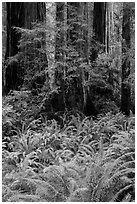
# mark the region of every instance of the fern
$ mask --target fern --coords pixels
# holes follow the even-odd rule
[[[10,202],[37,202],[44,201],[42,202],[47,201],[43,199],[42,201],[42,198],[36,195],[32,195],[22,194],[17,193],[17,194],[10,197],[7,201]]]
[[[88,202],[89,200],[89,195],[90,193],[88,189],[86,188],[79,188],[73,192],[70,196],[68,200],[67,198],[67,202]]]
[[[62,202],[94,202],[92,201],[98,202],[124,200],[134,200],[135,176],[135,142],[134,119],[129,118],[129,129],[124,132],[122,127],[124,116],[120,113],[115,115],[109,113],[93,121],[92,119],[88,118],[82,120],[78,117],[71,117],[71,125],[65,127],[61,130],[59,129],[54,121],[42,123],[42,126],[40,125],[41,121],[33,121],[27,128],[23,127],[21,131],[17,131],[18,137],[16,136],[14,140],[16,147],[18,151],[10,153],[7,150],[3,151],[3,185],[5,190],[3,190],[3,201],[25,201]],[[60,149],[56,149],[56,144],[60,144]],[[36,133],[35,125],[40,127]],[[28,141],[24,143],[23,141]]]

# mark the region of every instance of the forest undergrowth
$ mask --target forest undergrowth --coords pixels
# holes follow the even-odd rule
[[[135,116],[128,117],[117,111],[117,113],[109,112],[103,115],[99,115],[95,118],[85,116],[81,113],[75,110],[70,112],[56,113],[54,117],[50,117],[46,114],[39,114],[41,98],[37,98],[31,96],[31,92],[23,91],[13,91],[8,95],[3,98],[3,118],[2,123],[3,127],[2,134],[2,163],[3,168],[2,172],[3,176],[2,197],[3,202],[111,202],[131,202],[135,201]]]

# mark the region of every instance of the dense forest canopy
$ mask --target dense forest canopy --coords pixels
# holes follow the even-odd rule
[[[79,202],[134,201],[134,168],[135,104],[135,2],[2,2],[2,68],[3,126],[2,136],[3,152],[3,201],[30,201],[63,202],[74,201]]]

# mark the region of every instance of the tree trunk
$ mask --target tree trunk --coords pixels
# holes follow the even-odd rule
[[[55,94],[56,100],[56,108],[54,108],[54,111],[63,111],[66,109],[65,94],[65,54],[64,52],[66,41],[65,42],[66,38],[65,29],[64,30],[66,20],[65,15],[66,10],[65,7],[65,3],[63,2],[59,2],[57,3],[56,4],[56,37],[55,54],[56,68],[57,68],[55,72],[55,82],[57,85],[57,87],[60,87],[59,94]]]
[[[46,36],[46,51],[48,63],[48,68],[50,88],[52,90],[54,89],[55,81],[55,52],[56,34],[56,3],[54,2],[46,2],[46,29],[47,27]]]
[[[20,4],[18,1],[17,3],[13,2],[7,2],[7,43],[6,54],[5,58],[7,59],[7,58],[15,55],[18,51],[18,47],[17,47],[20,36],[21,35],[16,32],[15,31],[14,26],[21,27],[23,27],[25,22],[24,20],[25,12],[24,5],[21,1]]]
[[[90,64],[90,58],[91,44],[91,40],[93,36],[93,18],[94,4],[93,2],[89,2],[87,3],[88,9],[88,48],[87,52],[89,52],[87,54],[88,64]]]
[[[92,37],[93,40],[88,45],[89,47],[90,45],[92,49],[89,50],[91,50],[90,59],[91,62],[95,61],[97,57],[98,53],[98,52],[101,48],[104,49],[105,41],[105,36],[106,18],[106,3],[98,2],[94,2],[94,11],[92,8],[92,4],[91,6],[91,10],[90,12],[88,11],[89,14],[91,12],[90,16],[91,20],[91,23],[88,15],[88,25],[92,23],[93,25],[93,32],[88,27],[88,32],[90,33],[94,33]],[[84,114],[88,116],[92,115],[96,116],[98,113],[98,111],[96,109],[94,104],[93,103],[92,96],[93,98],[91,87],[88,87],[85,91],[86,99],[84,103]],[[90,39],[91,37],[88,33],[88,42],[90,42]],[[93,11],[93,21],[92,19],[92,9]],[[88,56],[88,53],[87,54]]]
[[[18,34],[14,28],[14,27],[29,28],[31,28],[31,23],[34,21],[38,20],[42,21],[44,19],[45,15],[45,3],[32,3],[26,2],[28,3],[22,2],[8,2],[6,3],[7,7],[7,36],[6,49],[5,60],[17,54],[19,50],[18,45],[21,35],[19,32]],[[19,81],[20,76],[18,75],[22,74],[18,63],[17,60],[11,60],[8,65],[6,69],[5,78],[5,92],[7,93],[12,89],[17,89],[18,85],[22,82]]]
[[[6,71],[5,67],[6,69],[5,65],[5,61],[6,47],[7,31],[7,25],[6,27],[7,23],[7,15],[6,2],[2,2],[2,92],[3,96],[5,94],[4,91],[5,91],[4,88],[6,83],[5,78],[5,73]]]
[[[130,3],[123,3],[123,17],[122,34],[123,39],[122,50],[123,54],[122,71],[122,77],[121,94],[121,110],[125,115],[129,116],[130,112],[130,87],[128,83],[125,81],[128,79],[130,72],[130,62],[127,55],[127,51],[129,51],[130,47],[130,11],[131,13],[130,7]]]
[[[97,57],[98,51],[103,43],[105,46],[105,35],[106,19],[106,4],[108,3],[102,2],[94,2],[94,9],[93,26],[94,33],[93,42],[94,46],[93,45],[91,60],[94,61]],[[99,43],[100,45],[97,44]],[[95,46],[95,48],[93,47]]]

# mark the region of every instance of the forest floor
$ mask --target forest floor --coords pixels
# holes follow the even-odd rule
[[[41,103],[35,98],[30,97],[29,93],[24,91],[23,93],[17,91],[3,98],[2,140],[2,180],[3,184],[2,195],[3,202],[107,202],[112,201],[131,202],[135,201],[135,116],[126,117],[120,112],[115,113],[109,112],[103,115],[100,114],[96,119],[89,117],[83,117],[79,114],[65,113],[60,117],[63,121],[62,128],[55,119],[49,120],[43,114],[38,117],[38,111]]]

